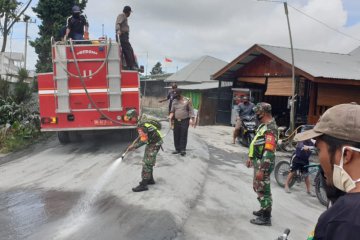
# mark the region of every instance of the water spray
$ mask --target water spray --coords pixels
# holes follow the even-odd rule
[[[116,159],[99,179],[95,186],[88,190],[83,197],[79,200],[77,204],[70,212],[69,216],[64,219],[64,224],[60,225],[59,230],[55,232],[54,240],[60,240],[67,239],[79,229],[84,226],[87,222],[90,216],[88,215],[90,211],[92,206],[96,201],[98,196],[105,185],[110,181],[111,177],[116,169],[120,164],[126,155],[129,151],[131,146],[140,138],[138,136],[126,149],[119,158]]]

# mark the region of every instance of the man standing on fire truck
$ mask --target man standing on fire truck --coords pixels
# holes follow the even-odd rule
[[[120,42],[125,59],[127,66],[128,70],[137,70],[138,67],[136,65],[133,49],[129,41],[129,31],[128,18],[130,15],[132,11],[130,6],[125,6],[123,10],[123,13],[119,14],[116,20],[115,28],[116,32],[116,39],[118,43],[120,37]]]
[[[69,37],[73,39],[74,40],[87,40],[89,39],[89,35],[88,30],[89,25],[87,21],[85,16],[81,14],[81,10],[80,7],[76,5],[72,7],[72,16],[68,17],[67,20],[65,37],[64,35],[65,40]]]

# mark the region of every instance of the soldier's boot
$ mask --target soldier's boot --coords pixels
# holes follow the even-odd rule
[[[264,210],[261,216],[260,216],[255,219],[251,219],[250,222],[251,223],[257,225],[269,226],[273,225],[271,223],[271,211],[267,210]]]
[[[155,183],[152,173],[151,176],[147,183],[149,184],[147,185],[154,185]]]
[[[257,211],[253,211],[253,215],[258,216],[258,217],[262,215],[264,211],[265,210],[261,209]]]
[[[261,216],[263,214],[264,210],[265,209],[261,209],[257,211],[253,211],[253,215],[257,216]]]
[[[148,189],[147,184],[148,186],[148,180],[143,179],[139,184],[137,187],[132,188],[132,191],[135,192],[147,191]]]

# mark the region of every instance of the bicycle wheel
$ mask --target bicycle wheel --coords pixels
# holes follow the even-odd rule
[[[281,161],[277,163],[275,167],[274,173],[276,181],[281,187],[285,187],[285,185],[288,175],[290,172],[290,163],[287,161]],[[291,188],[295,183],[295,176],[294,176],[289,183],[289,188]]]
[[[318,172],[315,178],[315,192],[318,199],[321,204],[325,206],[328,206],[328,200],[324,186],[325,182],[325,179],[321,176],[320,172]]]

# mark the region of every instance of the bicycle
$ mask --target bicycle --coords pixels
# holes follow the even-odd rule
[[[306,130],[311,129],[315,126],[313,125],[299,125],[294,131],[290,133],[290,128],[285,131],[286,127],[279,127],[278,129],[279,135],[279,139],[277,145],[277,150],[281,151],[290,152],[294,151],[297,143],[294,141],[293,140],[295,136],[298,132],[302,132]]]
[[[303,173],[299,170],[297,170],[289,183],[289,188],[291,188],[296,182],[300,183],[305,180],[306,177],[311,175],[316,174],[314,180],[315,190],[316,196],[321,204],[328,207],[328,200],[324,186],[325,180],[321,173],[321,165],[316,163],[312,163],[303,167],[309,170],[307,173]],[[274,172],[276,181],[281,187],[285,187],[285,183],[289,173],[290,173],[290,167],[295,155],[294,153],[290,161],[282,160],[276,164]]]

